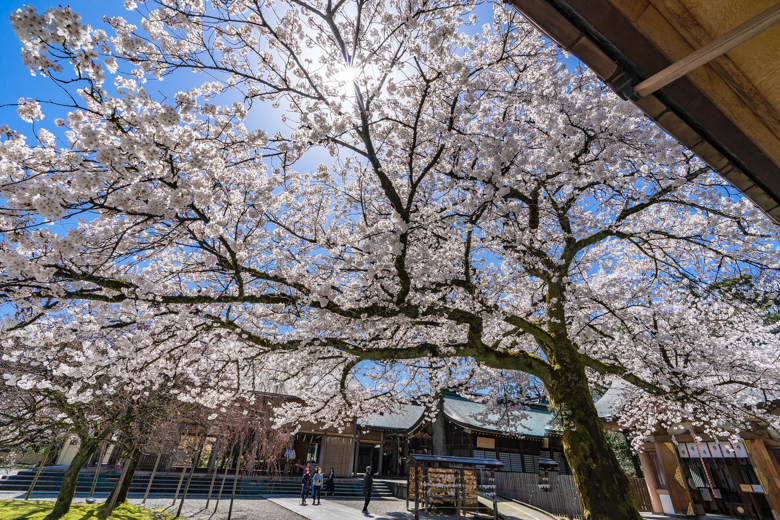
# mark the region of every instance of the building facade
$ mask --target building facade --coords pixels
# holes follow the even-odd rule
[[[780,435],[762,427],[757,421],[753,431],[739,431],[739,442],[714,438],[697,430],[691,431],[688,423],[682,423],[668,429],[660,428],[644,442],[639,457],[654,511],[659,513],[689,515],[719,514],[748,519],[769,520],[780,520]],[[606,429],[620,430],[619,426],[615,421],[616,405],[620,400],[621,389],[614,386],[595,404]]]

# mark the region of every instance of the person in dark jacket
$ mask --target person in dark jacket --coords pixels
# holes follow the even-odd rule
[[[335,496],[335,475],[334,470],[335,469],[331,468],[326,480],[326,494],[329,496]]]
[[[365,473],[363,487],[363,493],[365,497],[364,507],[362,512],[366,515],[370,514],[367,509],[371,499],[371,494],[373,486],[372,468],[368,466]]]
[[[301,505],[306,505],[306,498],[310,491],[312,484],[312,479],[308,466],[304,471],[301,481],[301,501],[302,499]]]

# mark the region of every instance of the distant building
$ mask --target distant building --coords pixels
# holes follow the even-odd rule
[[[296,464],[315,463],[326,469],[333,467],[337,475],[344,476],[363,472],[366,466],[371,466],[377,474],[384,476],[405,476],[408,469],[403,460],[410,453],[432,453],[431,422],[426,420],[423,406],[405,405],[400,411],[374,415],[354,425],[351,432],[337,433],[318,429],[313,425],[303,425],[293,441]],[[499,417],[486,415],[487,421],[482,420],[487,406],[479,402],[450,394],[444,396],[443,411],[445,419],[446,455],[487,458],[496,458],[505,464],[504,471],[533,473],[539,472],[539,458],[557,461],[559,474],[572,474],[564,457],[561,434],[549,428],[552,416],[546,405],[528,404],[527,418],[512,426],[510,431],[502,430],[490,424]]]

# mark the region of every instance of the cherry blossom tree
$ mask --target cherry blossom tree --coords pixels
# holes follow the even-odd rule
[[[606,440],[588,386],[618,380],[631,384],[625,423],[645,433],[687,417],[722,435],[753,416],[773,421],[759,406],[765,393],[779,391],[777,349],[761,308],[712,289],[722,280],[748,276],[755,295],[775,295],[778,263],[777,227],[701,162],[606,89],[588,71],[565,69],[558,51],[512,10],[497,4],[492,22],[477,28],[478,2],[450,0],[333,1],[166,0],[129,5],[141,27],[119,18],[107,19],[107,31],[86,26],[68,8],[18,10],[10,19],[23,45],[22,58],[33,73],[47,76],[69,93],[67,118],[53,120],[61,130],[41,128],[41,100],[19,99],[18,115],[33,126],[30,139],[6,126],[0,151],[2,174],[2,292],[5,303],[4,335],[43,353],[77,333],[98,334],[111,348],[85,351],[74,377],[99,367],[121,382],[125,363],[148,384],[177,373],[189,381],[176,396],[215,407],[227,393],[267,391],[298,396],[277,409],[278,421],[319,420],[329,427],[343,427],[348,419],[454,388],[484,391],[493,406],[507,390],[544,386],[552,402],[587,519],[639,519],[628,482]],[[188,86],[168,99],[153,92],[163,79]],[[523,420],[520,407],[506,420]],[[353,384],[357,372],[367,384]]]

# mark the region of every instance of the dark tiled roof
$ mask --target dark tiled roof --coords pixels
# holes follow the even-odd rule
[[[485,431],[518,435],[544,437],[550,429],[549,424],[552,419],[552,413],[545,408],[531,405],[529,410],[523,411],[528,417],[501,428],[495,425],[499,418],[498,414],[489,414],[486,421],[481,418],[486,409],[486,404],[455,396],[446,396],[444,402],[444,415],[461,426]]]
[[[371,415],[364,420],[359,420],[358,423],[362,426],[370,427],[375,429],[407,432],[418,426],[422,419],[424,414],[424,407],[407,404],[401,406],[400,410],[396,412],[386,412]]]
[[[617,380],[612,383],[610,387],[595,404],[599,418],[604,419],[615,417],[619,412],[626,397],[626,392],[629,387],[626,383],[621,380]]]

